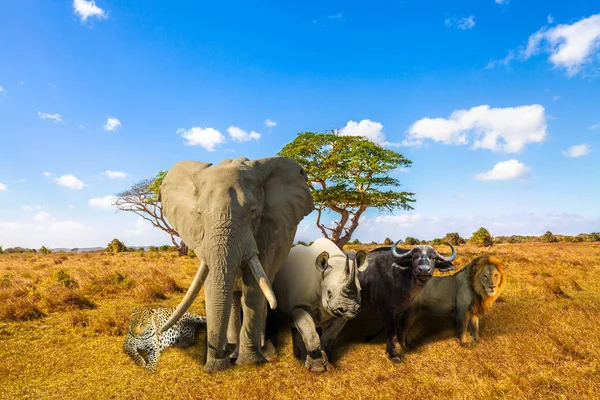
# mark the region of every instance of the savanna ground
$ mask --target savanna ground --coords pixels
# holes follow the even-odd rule
[[[0,254],[0,398],[188,398],[209,399],[226,398],[263,399],[345,398],[356,399],[392,398],[600,398],[600,243],[498,244],[489,252],[504,261],[508,268],[509,284],[499,301],[481,321],[482,344],[463,348],[458,345],[452,329],[435,329],[424,336],[423,324],[414,331],[422,345],[404,357],[402,364],[394,365],[385,357],[383,337],[366,344],[344,331],[334,350],[335,371],[320,375],[310,373],[293,357],[289,329],[282,329],[277,361],[257,367],[235,367],[228,371],[210,375],[202,372],[206,349],[206,333],[202,329],[197,344],[189,349],[168,348],[160,359],[157,373],[149,374],[135,365],[121,349],[133,305],[176,306],[197,269],[197,260],[186,257],[178,258],[174,252],[110,253]],[[486,249],[464,245],[458,247],[457,265],[462,266]],[[192,307],[193,312],[204,313],[202,293]]]

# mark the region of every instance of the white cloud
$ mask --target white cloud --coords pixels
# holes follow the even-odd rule
[[[475,25],[474,16],[472,15],[470,16],[457,19],[458,18],[448,18],[444,21],[447,27],[456,27],[457,29],[464,30],[470,29],[474,27]]]
[[[554,23],[554,19],[552,15],[550,13],[547,17],[547,21],[549,24],[553,24]]]
[[[277,122],[273,120],[269,119],[266,119],[264,123],[265,126],[271,128],[275,127],[277,124]]]
[[[52,220],[52,216],[48,213],[41,211],[43,212],[40,212],[33,217],[34,221],[39,222],[48,222]]]
[[[579,145],[574,145],[570,147],[566,150],[562,152],[565,156],[573,158],[578,157],[584,156],[590,154],[591,150],[591,147],[587,144],[581,144]]]
[[[507,161],[497,163],[491,171],[475,174],[475,178],[482,181],[501,180],[526,179],[530,172],[530,168],[515,159],[512,159]]]
[[[107,13],[102,9],[96,5],[94,0],[74,0],[73,3],[74,12],[80,17],[81,21],[84,21],[91,17],[96,17],[100,19],[107,18]]]
[[[252,140],[256,140],[260,139],[261,135],[254,131],[248,133],[238,127],[230,126],[227,130],[230,136],[234,141],[243,142]]]
[[[109,117],[103,127],[104,130],[109,131],[114,131],[119,127],[121,126],[121,123],[117,118]]]
[[[0,93],[6,93],[6,91],[0,84]]]
[[[182,136],[185,140],[184,144],[188,146],[201,146],[210,151],[215,151],[216,146],[226,142],[225,138],[218,130],[211,128],[192,127],[188,131],[182,128],[178,129],[176,133]]]
[[[37,210],[41,210],[42,208],[42,206],[41,205],[37,205],[29,206],[31,205],[26,205],[21,207],[23,211],[27,211],[29,212]]]
[[[509,2],[509,0],[495,0],[495,3],[498,4],[508,4]]]
[[[64,175],[60,177],[56,178],[52,174],[48,172],[44,172],[44,176],[50,177],[52,181],[58,185],[67,187],[72,189],[79,190],[85,186],[84,182],[83,182],[71,174]]]
[[[588,129],[593,130],[600,129],[600,123],[596,123],[598,124],[595,124],[589,127]]]
[[[38,116],[42,119],[50,119],[54,121],[55,123],[62,122],[62,118],[60,114],[57,113],[55,114],[42,113],[38,111]]]
[[[7,186],[5,184],[1,183],[0,184],[0,192],[4,192],[8,191]]]
[[[89,204],[91,207],[100,209],[105,210],[113,210],[116,208],[112,205],[117,198],[117,197],[113,195],[107,195],[101,198],[92,198],[89,200]]]
[[[555,97],[554,95],[552,99],[556,101],[557,100],[561,97],[557,95]]]
[[[80,124],[79,127],[79,129],[84,130],[87,128],[82,124]]]
[[[346,136],[362,136],[376,143],[381,144],[387,144],[385,134],[383,131],[383,126],[381,123],[372,121],[367,119],[364,119],[357,123],[351,119],[341,131],[340,134]]]
[[[487,105],[474,107],[469,110],[455,110],[448,119],[438,118],[424,118],[415,122],[409,129],[404,145],[420,145],[424,139],[429,139],[446,144],[467,144],[471,135],[474,139],[473,148],[480,148],[509,153],[522,151],[527,143],[539,143],[543,141],[546,135],[546,120],[544,106],[535,104],[527,106],[500,108],[491,108]]]
[[[125,178],[127,174],[124,172],[107,170],[104,172],[109,179],[123,179]]]
[[[338,14],[330,15],[327,17],[329,19],[342,20],[343,18],[342,14],[340,13],[336,13]]]
[[[505,59],[498,61],[490,61],[488,69],[498,64],[507,65],[514,59],[528,60],[531,56],[541,53],[549,54],[549,60],[555,68],[562,68],[566,70],[567,76],[573,76],[582,71],[583,67],[598,60],[600,45],[600,14],[596,14],[570,24],[561,24],[551,27],[543,27],[528,38],[527,44],[516,51],[511,50]],[[548,20],[554,22],[553,18],[549,15]]]

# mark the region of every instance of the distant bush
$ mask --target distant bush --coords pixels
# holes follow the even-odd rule
[[[407,237],[404,242],[405,244],[410,245],[418,245],[420,243],[418,239],[411,237]]]
[[[309,245],[305,242],[303,241],[299,241],[295,244],[300,245],[307,246]]]
[[[553,243],[558,242],[558,240],[555,235],[551,232],[547,230],[541,238],[542,242],[547,243]]]
[[[432,240],[432,245],[440,245],[444,244],[444,240],[440,238],[436,238]]]
[[[360,239],[356,239],[348,243],[354,245],[358,245],[362,243],[358,240]]]
[[[40,253],[44,254],[48,254],[52,252],[50,249],[45,246],[42,246],[39,250]]]
[[[455,246],[463,244],[467,243],[466,242],[457,232],[452,232],[454,233],[447,233],[443,239],[445,241]]]
[[[114,253],[125,252],[128,250],[126,246],[120,241],[116,238],[114,238],[108,245],[105,251]]]
[[[2,254],[3,250],[2,246],[0,246],[0,254]]]
[[[480,246],[491,246],[493,243],[493,239],[491,235],[488,230],[483,227],[482,227],[474,233],[470,239],[470,243]]]
[[[149,251],[159,251],[159,248],[155,246],[149,246]]]
[[[161,251],[166,251],[170,250],[170,249],[169,245],[165,245],[167,244],[160,246],[159,249]]]
[[[386,238],[383,242],[384,245],[389,246],[393,245],[394,243],[391,238],[387,237],[389,238]]]

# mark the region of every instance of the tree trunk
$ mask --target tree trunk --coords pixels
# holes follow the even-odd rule
[[[188,253],[188,246],[182,241],[181,241],[178,246],[178,255],[181,256],[186,256]]]

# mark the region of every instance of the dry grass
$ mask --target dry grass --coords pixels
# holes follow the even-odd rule
[[[447,398],[470,399],[495,398],[600,398],[600,245],[592,243],[557,243],[551,244],[506,244],[493,247],[490,252],[505,262],[510,283],[499,301],[481,321],[481,334],[485,342],[475,347],[461,348],[449,328],[424,334],[425,326],[417,330],[422,344],[418,350],[407,355],[401,364],[393,365],[386,359],[381,339],[365,345],[352,339],[352,332],[344,332],[334,351],[335,371],[322,375],[310,374],[293,358],[288,330],[282,331],[278,361],[258,367],[236,367],[223,373],[208,375],[201,370],[205,357],[205,332],[201,331],[198,343],[190,349],[169,349],[162,355],[157,374],[151,375],[135,365],[120,349],[133,305],[175,306],[182,297],[181,290],[189,285],[197,267],[197,259],[177,258],[174,253],[70,254],[18,254],[0,255],[0,398],[225,398],[264,399],[344,398],[361,399],[392,398]],[[469,246],[459,246],[458,265],[463,265],[484,250]],[[203,313],[203,301],[196,301],[192,311]]]

